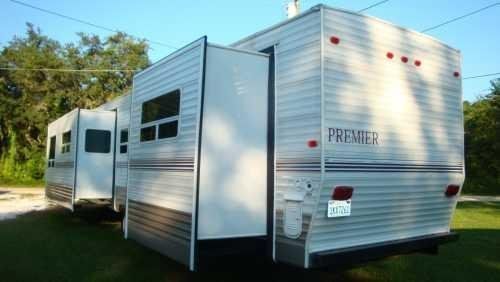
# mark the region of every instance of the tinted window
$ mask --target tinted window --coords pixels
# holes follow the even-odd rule
[[[64,153],[70,152],[71,136],[71,131],[66,131],[68,132],[64,132],[62,136],[62,143],[61,152]]]
[[[109,153],[110,151],[111,135],[111,131],[101,130],[87,129],[85,139],[85,151],[91,153]]]
[[[159,125],[158,134],[158,138],[160,139],[173,137],[177,136],[178,125],[178,121],[177,120],[175,121],[164,123]]]
[[[141,128],[140,141],[148,141],[155,140],[156,138],[156,126],[151,126],[147,127]]]
[[[50,141],[49,148],[49,159],[54,159],[55,157],[56,138],[56,136],[52,136],[54,137],[51,137],[49,143]]]
[[[120,153],[123,154],[127,153],[127,145],[120,145]]]
[[[68,132],[63,133],[62,140],[62,144],[72,143],[71,142],[71,131],[66,131]]]
[[[145,102],[142,105],[142,124],[170,117],[179,115],[180,99],[180,90],[173,91]]]
[[[120,133],[120,143],[127,143],[128,141],[128,129],[122,129]]]

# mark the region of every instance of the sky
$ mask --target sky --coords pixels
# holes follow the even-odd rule
[[[286,19],[283,0],[142,0],[100,0],[18,0],[32,5],[113,29],[122,31],[178,48],[206,34],[210,42],[228,44]],[[465,77],[500,72],[500,5],[429,32],[428,34],[453,47],[461,50],[463,63],[462,76]],[[374,16],[401,26],[419,31],[496,2],[496,0],[421,0],[417,1],[399,0],[391,0],[363,13]],[[17,4],[9,0],[0,0],[0,46],[4,46],[15,36],[24,36],[26,29],[26,22],[30,22],[41,29],[44,34],[63,43],[77,41],[76,32],[90,33],[108,37],[112,32],[103,30],[49,14]],[[335,7],[356,11],[380,1],[378,0],[301,0],[302,11],[320,3]],[[465,100],[473,101],[480,95],[488,93],[491,77],[463,80],[463,92]],[[151,43],[150,58],[153,63],[176,49]]]

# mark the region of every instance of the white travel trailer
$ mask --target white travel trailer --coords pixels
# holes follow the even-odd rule
[[[113,152],[115,120],[116,115],[114,111],[107,111],[75,109],[48,125],[47,158],[46,181],[46,196],[48,200],[72,210],[78,202],[88,200],[108,200],[112,199],[114,152]]]
[[[425,35],[364,15],[319,5],[296,17],[257,33],[233,44],[234,49],[208,44],[205,38],[198,40],[167,57],[135,76],[131,106],[126,226],[125,235],[195,269],[204,262],[204,255],[250,247],[257,250],[260,244],[274,261],[307,268],[337,265],[419,250],[436,251],[439,244],[457,238],[450,230],[450,222],[464,178],[462,104],[459,51]]]

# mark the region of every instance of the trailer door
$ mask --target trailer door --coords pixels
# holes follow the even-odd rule
[[[94,111],[80,110],[79,126],[78,147],[77,162],[76,199],[112,199],[113,163],[114,148],[113,147],[115,135],[115,111]]]

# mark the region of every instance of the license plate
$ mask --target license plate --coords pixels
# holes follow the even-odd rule
[[[350,216],[351,212],[351,200],[340,201],[338,200],[329,200],[328,203],[327,217],[329,218],[336,217],[341,217]]]

